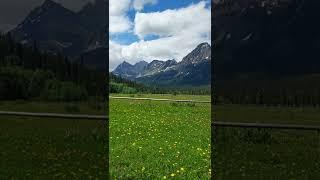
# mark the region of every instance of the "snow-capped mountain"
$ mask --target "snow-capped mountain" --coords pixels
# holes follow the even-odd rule
[[[121,76],[128,79],[134,79],[142,75],[142,74],[144,70],[148,64],[147,62],[143,61],[141,61],[133,65],[125,61],[124,62],[117,66],[117,67],[113,72],[113,74]]]
[[[31,45],[36,42],[41,50],[45,50],[51,52],[59,52],[64,54],[73,56],[80,55],[82,52],[101,47],[106,41],[105,34],[106,36],[106,24],[107,26],[106,14],[107,2],[104,0],[96,0],[95,4],[90,3],[77,13],[70,10],[51,0],[46,0],[42,5],[32,10],[29,14],[16,28],[11,31],[16,41],[20,42],[24,44]]]
[[[320,1],[312,0],[245,0],[221,0],[212,7],[214,12],[213,17],[214,40],[215,70],[216,80],[243,79],[247,79],[251,78],[256,79],[268,77],[277,78],[283,78],[287,76],[299,75],[307,73],[318,73],[320,69],[318,57],[320,46],[320,27],[317,22],[320,16],[318,12]]]
[[[149,63],[144,62],[146,61],[141,61],[133,65],[125,61],[118,66],[112,73],[119,76],[140,82],[148,84],[169,85],[209,85],[211,81],[211,46],[207,43],[200,43],[195,49],[182,59],[182,61],[178,63],[174,60],[169,60],[165,61],[155,60]],[[140,69],[137,68],[139,65]]]

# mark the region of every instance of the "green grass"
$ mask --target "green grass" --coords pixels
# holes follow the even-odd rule
[[[142,97],[140,98],[145,97],[152,98],[167,99],[184,100],[191,100],[206,101],[210,101],[211,99],[211,97],[207,95],[181,95],[163,94],[111,94],[111,96],[122,97],[133,97],[137,98]]]
[[[196,179],[209,179],[210,177],[210,124],[211,116],[209,104],[201,104],[177,103],[129,100],[110,99],[110,155],[109,168],[111,177],[115,179],[124,179],[128,178],[139,179],[161,179],[165,178]],[[139,97],[167,98],[184,99],[210,99],[210,97],[190,96],[156,95],[139,95]],[[121,96],[115,94],[113,96]]]
[[[272,179],[320,179],[320,134],[316,132],[312,131],[284,130],[274,129],[251,129],[229,128],[217,128],[216,131],[214,145],[215,149],[213,153],[214,161],[213,173],[215,179]],[[220,121],[250,122],[269,123],[292,124],[320,125],[320,109],[309,107],[304,108],[268,107],[230,105],[229,105],[213,107],[216,112],[216,119]]]
[[[46,179],[50,178],[57,179],[92,179],[96,178],[103,179],[107,179],[107,156],[106,152],[107,146],[107,134],[105,122],[98,121],[80,120],[52,119],[0,116],[0,179]],[[68,113],[65,108],[66,104],[62,103],[26,102],[20,101],[8,102],[0,102],[0,110],[38,112],[47,112]],[[78,104],[78,109],[77,113],[91,114],[102,114],[102,111],[97,111],[84,104]]]

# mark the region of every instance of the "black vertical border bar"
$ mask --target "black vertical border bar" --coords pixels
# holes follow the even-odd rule
[[[214,145],[215,133],[215,128],[213,123],[216,118],[216,114],[214,111],[214,105],[216,100],[215,95],[215,85],[214,87],[215,82],[214,57],[212,54],[214,51],[214,14],[213,10],[214,8],[212,7],[214,4],[213,0],[211,0],[211,56],[212,56],[211,61],[211,145],[211,160],[210,158],[211,164],[211,179],[215,179],[213,178],[214,174]]]
[[[106,114],[108,118],[106,120],[106,132],[107,136],[106,145],[106,149],[107,163],[105,167],[108,169],[106,171],[108,179],[110,179],[109,164],[109,125],[109,86],[109,52],[106,58],[106,66],[105,64],[106,70],[106,76],[105,74],[106,79],[105,84],[106,82],[106,96],[105,100],[106,106]],[[108,51],[109,51],[109,0],[105,0],[106,3],[104,4],[107,4],[105,8],[105,15],[107,20],[106,24],[105,33],[105,41]]]

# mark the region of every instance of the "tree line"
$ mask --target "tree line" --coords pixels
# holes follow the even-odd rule
[[[59,53],[48,52],[39,50],[37,41],[33,41],[33,46],[29,46],[23,45],[14,41],[10,33],[5,34],[0,34],[0,100],[29,99],[37,99],[55,101],[78,101],[85,100],[91,96],[105,98],[107,93],[106,80],[106,74],[93,69],[88,68],[84,63],[83,57],[72,59]]]
[[[210,95],[211,93],[211,88],[210,86],[202,87],[174,87],[168,88],[170,87],[164,87],[154,86],[146,84],[143,84],[123,78],[119,76],[117,76],[111,73],[109,73],[110,84],[109,88],[109,92],[112,93],[134,94],[141,93],[162,94],[181,94],[202,95]]]
[[[229,80],[219,81],[215,83],[214,99],[216,104],[253,104],[257,105],[278,106],[298,107],[305,106],[320,106],[320,84],[318,83],[320,80],[320,74],[311,74],[309,75],[289,77],[278,79],[240,80]]]

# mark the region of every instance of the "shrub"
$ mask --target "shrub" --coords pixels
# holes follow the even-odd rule
[[[31,77],[32,71],[21,70],[21,69],[14,67],[6,67],[0,69],[0,100],[7,100],[24,99],[28,98],[28,94],[26,90],[27,88],[28,90],[29,80],[30,75]]]
[[[83,88],[71,82],[62,82],[55,79],[51,79],[53,80],[48,80],[43,91],[42,97],[47,100],[52,101],[69,101],[67,102],[73,101],[77,101],[86,100],[88,95],[86,90]]]
[[[60,100],[65,101],[76,101],[85,100],[87,97],[87,93],[85,89],[71,82],[63,82],[61,83],[60,96]]]

